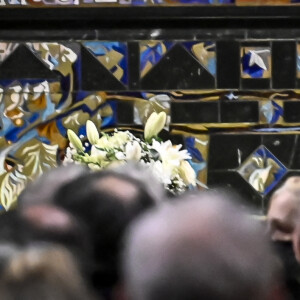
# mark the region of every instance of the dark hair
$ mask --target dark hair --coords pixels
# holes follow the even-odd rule
[[[95,261],[97,265],[94,278],[97,286],[113,286],[118,280],[118,259],[120,250],[122,247],[122,240],[124,232],[129,223],[138,215],[154,204],[154,200],[150,196],[140,182],[123,174],[119,174],[108,170],[89,174],[80,177],[62,187],[58,192],[55,198],[56,203],[73,213],[77,217],[84,221],[88,226],[94,247]],[[109,178],[116,179],[120,183],[122,182],[134,188],[134,194],[128,198],[118,193],[118,185],[114,186],[109,186],[103,183]]]
[[[6,244],[21,248],[27,247],[30,244],[39,242],[40,243],[45,242],[49,244],[56,244],[67,248],[74,256],[78,260],[80,268],[83,274],[90,274],[91,265],[92,263],[88,259],[91,254],[91,250],[89,246],[86,229],[68,212],[62,212],[70,215],[70,222],[68,226],[64,227],[53,227],[49,224],[42,226],[33,222],[26,215],[23,210],[15,210],[0,215],[0,244]],[[38,206],[34,206],[31,208],[38,208]],[[61,208],[57,208],[57,210],[62,210]],[[1,263],[1,254],[0,256],[0,265]]]
[[[0,214],[0,242],[1,244],[5,243],[9,243],[21,246],[28,244],[32,237],[32,232],[28,223],[23,219],[21,217],[18,210],[12,210],[5,213]]]

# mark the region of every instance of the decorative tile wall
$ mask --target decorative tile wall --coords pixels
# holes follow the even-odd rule
[[[153,111],[165,111],[168,115],[170,131],[161,133],[163,137],[184,145],[193,156],[192,163],[202,187],[228,186],[234,189],[263,214],[270,195],[287,176],[300,173],[300,30],[296,28],[286,30],[269,28],[233,29],[209,29],[187,28],[183,31],[169,28],[163,30],[138,28],[116,32],[107,28],[103,30],[95,29],[92,34],[76,36],[77,31],[69,30],[62,39],[54,37],[61,31],[48,31],[52,38],[47,41],[47,32],[25,30],[11,37],[11,31],[0,31],[0,202],[5,209],[15,206],[17,196],[27,183],[48,169],[60,164],[67,144],[66,133],[69,128],[85,137],[85,123],[90,118],[100,129],[108,131],[115,127],[129,128],[136,133],[140,133],[146,118]],[[206,4],[221,4],[212,1]],[[225,5],[232,1],[221,1]]]

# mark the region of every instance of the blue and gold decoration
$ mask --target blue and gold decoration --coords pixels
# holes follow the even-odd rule
[[[300,110],[300,92],[296,89],[255,89],[255,85],[266,77],[272,88],[271,53],[274,43],[264,42],[268,47],[256,47],[263,42],[256,42],[255,47],[248,47],[249,41],[236,45],[235,57],[223,58],[219,55],[220,45],[217,40],[130,41],[130,45],[123,41],[65,41],[61,42],[21,41],[6,41],[0,43],[0,108],[2,113],[0,117],[0,201],[3,209],[8,210],[16,205],[18,195],[29,182],[49,169],[61,164],[67,144],[66,133],[69,128],[79,135],[86,135],[85,121],[92,120],[102,131],[109,131],[116,127],[140,133],[147,117],[153,112],[165,111],[167,115],[168,136],[186,147],[192,155],[190,163],[198,175],[199,182],[204,188],[216,182],[227,183],[238,189],[243,184],[254,194],[253,198],[265,199],[286,174],[300,170],[300,118],[297,106]],[[230,89],[220,86],[220,65],[223,59],[233,60],[237,82],[255,82],[253,89],[238,87]],[[199,69],[202,76],[187,77],[191,73],[198,75]],[[177,82],[182,83],[182,88],[176,88]],[[294,58],[291,63],[296,70]],[[228,71],[228,79],[233,74]],[[235,177],[230,182],[233,172]]]
[[[125,85],[129,84],[128,83],[128,75],[127,73],[128,69],[127,65],[128,61],[127,52],[127,43],[118,42],[86,41],[88,42],[83,42],[83,46],[87,48],[107,70],[111,72],[114,76],[117,79]]]
[[[261,124],[267,124],[272,125],[277,124],[281,124],[283,121],[282,116],[283,118],[283,102],[279,100],[269,100],[267,101],[260,101],[260,120]]]
[[[251,47],[241,47],[241,72],[242,78],[271,78],[271,48]]]
[[[144,41],[140,42],[140,74],[141,78],[145,76],[161,59],[168,51],[173,45],[174,43],[166,41]]]
[[[261,146],[254,151],[238,169],[238,173],[258,192],[264,195],[268,194],[278,183],[282,177],[286,174],[287,168],[268,150],[265,146]]]
[[[192,167],[197,175],[198,183],[199,186],[203,188],[207,188],[207,161],[209,145],[209,135],[198,135],[194,136],[189,136],[185,137],[185,146],[187,150],[188,150],[192,157],[192,158],[189,162]]]
[[[216,46],[214,42],[197,42],[192,41],[188,42],[183,42],[182,45],[200,62],[202,66],[214,76],[216,75]]]

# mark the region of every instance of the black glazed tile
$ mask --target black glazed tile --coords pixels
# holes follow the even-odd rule
[[[208,170],[208,178],[207,183],[209,188],[218,188],[227,189],[231,192],[236,192],[238,196],[238,200],[239,200],[244,204],[249,204],[254,205],[257,209],[262,210],[263,208],[263,201],[261,195],[254,190],[251,185],[242,178],[237,172],[233,171],[212,171]]]
[[[177,44],[169,50],[169,51],[140,81],[142,89],[156,90],[171,89],[208,89],[215,88],[215,78],[185,49],[181,45]]]
[[[270,89],[270,79],[266,78],[254,79],[251,78],[251,79],[246,78],[248,79],[241,79],[241,88],[244,89],[252,89],[250,90],[256,89],[260,90],[261,89]]]
[[[171,141],[173,145],[180,145],[178,144],[184,145],[184,136],[179,134],[170,134],[170,131],[164,130],[160,132],[159,136],[162,140],[166,141],[169,140]]]
[[[275,155],[275,157],[279,159],[286,167],[289,167],[291,155],[295,142],[295,135],[279,134],[267,134],[262,136],[262,144]]]
[[[81,88],[81,78],[82,77],[78,76],[80,65],[79,60],[80,62],[81,44],[76,42],[71,41],[73,42],[67,41],[69,42],[61,42],[60,44],[69,49],[70,49],[77,55],[77,59],[73,62],[72,66],[75,76],[74,75],[73,86],[73,91],[79,91]],[[61,51],[61,57],[63,54],[61,49]]]
[[[300,101],[284,101],[283,104],[283,110],[284,108],[283,117],[284,121],[290,123],[296,123],[300,122]]]
[[[290,39],[295,39],[299,38],[300,34],[300,32],[299,28],[271,28],[261,28],[257,29],[248,29],[248,33],[247,38],[252,39],[283,39],[281,38]]]
[[[233,28],[235,29],[223,28],[213,29],[213,28],[208,31],[205,27],[205,29],[201,28],[203,29],[198,29],[197,31],[193,30],[192,34],[194,35],[189,39],[193,39],[196,37],[197,40],[213,39],[214,40],[223,40],[227,39],[227,40],[231,39],[233,40],[240,39],[244,39],[246,35],[246,31],[245,29]]]
[[[296,41],[274,41],[272,44],[272,87],[277,89],[284,88],[295,88],[296,76]]]
[[[300,139],[299,135],[295,135],[295,143],[292,149],[291,156],[291,160],[290,169],[295,169],[300,170]]]
[[[171,123],[209,123],[218,122],[218,102],[214,101],[205,102],[201,101],[192,101],[194,102],[187,101],[179,102],[171,102]]]
[[[224,123],[229,123],[250,122],[258,122],[259,120],[259,106],[257,101],[221,101],[220,107],[221,111],[221,122]]]
[[[208,170],[220,170],[235,169],[239,167],[248,157],[261,143],[261,135],[241,134],[212,134],[210,137],[210,146],[208,162]]]
[[[120,124],[132,124],[134,123],[134,119],[133,106],[131,102],[123,101],[118,101],[117,104],[117,123]]]
[[[128,64],[129,68],[128,72],[129,76],[129,87],[132,91],[139,88],[139,82],[140,72],[139,74],[140,66],[140,61],[139,44],[136,42],[129,42],[128,45]]]
[[[60,76],[55,72],[50,70],[45,63],[36,56],[35,57],[34,53],[26,46],[22,44],[16,48],[14,52],[7,57],[0,66],[0,80],[25,79],[40,79],[59,80]]]
[[[2,27],[0,30],[0,40],[13,41],[22,41],[26,42],[31,41],[43,41],[47,42],[52,41],[56,42],[65,40],[69,41],[70,40],[94,40],[97,38],[97,34],[96,30],[90,29],[78,29],[80,28],[72,29],[65,29],[61,28],[56,30],[38,30],[40,29],[22,30],[12,29],[8,31],[7,29]]]
[[[250,40],[252,41],[242,41],[240,44],[241,47],[251,47],[249,48],[256,47],[260,47],[258,48],[263,47],[270,47],[270,42],[266,41],[254,41]]]
[[[93,55],[89,50],[82,46],[81,49],[81,61],[82,67],[81,65],[82,90],[91,91],[108,90],[126,90],[125,86],[110,73]]]
[[[219,88],[232,89],[239,88],[240,76],[240,51],[238,42],[232,41],[221,41],[217,42],[217,87]]]

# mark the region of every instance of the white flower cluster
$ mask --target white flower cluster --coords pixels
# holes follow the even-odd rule
[[[145,130],[144,134],[145,140],[141,140],[128,131],[123,132],[116,129],[113,134],[102,133],[101,138],[96,127],[93,122],[87,121],[86,127],[87,131],[87,138],[91,146],[90,152],[87,152],[80,139],[72,130],[68,130],[68,137],[70,141],[70,146],[67,150],[65,159],[64,161],[68,163],[73,162],[83,164],[87,164],[92,170],[99,170],[114,167],[132,161],[139,162],[152,171],[155,177],[164,184],[165,188],[174,193],[179,193],[184,191],[190,186],[196,186],[196,175],[193,169],[187,160],[191,158],[187,150],[180,150],[182,145],[172,145],[171,141],[162,142],[157,140],[158,133],[164,128],[166,120],[166,114],[162,112],[158,114],[154,112],[149,118],[145,126]]]

